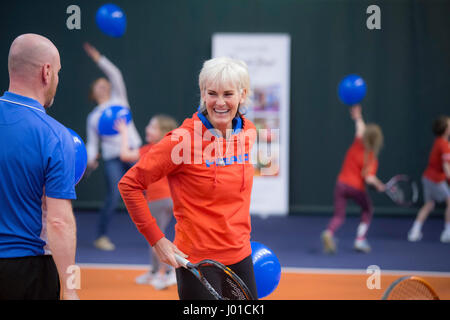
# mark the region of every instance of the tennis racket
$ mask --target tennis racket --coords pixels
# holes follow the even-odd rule
[[[438,296],[432,287],[423,279],[419,277],[413,276],[406,276],[398,279],[391,284],[383,295],[382,300],[439,300]]]
[[[417,184],[413,181],[407,175],[402,174],[393,176],[386,184],[386,188],[385,192],[391,200],[395,203],[400,206],[410,206],[417,202],[418,198],[418,189]]]
[[[203,260],[195,264],[175,253],[175,256],[177,262],[190,271],[217,300],[254,300],[247,286],[231,269],[216,261],[212,260]]]

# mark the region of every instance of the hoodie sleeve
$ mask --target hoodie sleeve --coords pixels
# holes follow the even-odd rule
[[[165,235],[157,226],[156,219],[152,216],[145,198],[144,193],[149,184],[153,183],[159,180],[163,177],[174,173],[180,167],[181,163],[178,158],[180,147],[179,137],[175,134],[168,134],[157,144],[153,146],[149,152],[145,153],[135,165],[123,176],[118,185],[119,190],[132,220],[138,229],[152,246]]]

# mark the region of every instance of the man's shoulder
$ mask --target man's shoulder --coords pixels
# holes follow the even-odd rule
[[[37,124],[48,133],[50,138],[54,137],[59,139],[62,137],[70,137],[70,134],[67,128],[57,120],[51,116],[47,114],[43,113],[42,116],[40,113],[38,116],[40,119],[41,123]]]

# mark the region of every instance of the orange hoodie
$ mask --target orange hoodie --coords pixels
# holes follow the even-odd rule
[[[254,169],[251,163],[251,150],[256,137],[255,125],[243,117],[234,119],[234,132],[228,140],[214,135],[212,126],[202,114],[196,113],[190,118],[186,119],[182,125],[168,134],[138,161],[123,177],[119,183],[119,190],[130,215],[138,229],[152,246],[164,236],[151,215],[142,191],[150,184],[167,175],[174,205],[174,213],[176,220],[174,243],[180,250],[188,255],[188,259],[194,263],[204,259],[213,259],[227,265],[237,263],[251,254],[250,236],[251,228],[249,211]]]

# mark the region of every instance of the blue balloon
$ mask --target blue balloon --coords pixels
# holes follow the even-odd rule
[[[84,142],[83,141],[79,135],[74,131],[72,129],[68,128],[73,140],[75,149],[75,186],[79,182],[84,174],[85,171],[87,166],[87,153]]]
[[[366,85],[364,80],[359,76],[355,74],[351,74],[343,78],[339,84],[338,89],[338,95],[341,101],[342,102],[347,105],[353,105],[358,103],[365,97],[366,93]]]
[[[258,296],[259,299],[267,296],[275,290],[279,283],[281,275],[281,267],[280,263],[278,259],[271,249],[260,243],[253,241],[251,242],[252,254],[252,259],[253,263]]]
[[[98,9],[96,15],[96,22],[101,31],[107,35],[116,38],[122,37],[125,32],[127,23],[126,16],[120,7],[114,4],[105,4]]]
[[[122,106],[115,105],[107,108],[103,111],[99,119],[98,126],[98,131],[100,135],[113,135],[118,134],[118,131],[114,129],[115,121],[121,118],[124,118],[128,124],[130,122],[132,117],[129,109]]]

